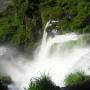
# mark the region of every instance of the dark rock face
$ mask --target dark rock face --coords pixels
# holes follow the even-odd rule
[[[8,90],[8,89],[7,85],[5,85],[0,82],[0,90]]]
[[[1,12],[6,9],[7,5],[7,0],[0,0],[0,12]]]
[[[90,90],[90,81],[88,81],[79,85],[73,86],[69,87],[71,86],[67,87],[64,87],[60,89],[63,90]]]
[[[55,90],[61,90],[61,89],[58,85],[57,87],[56,85]]]

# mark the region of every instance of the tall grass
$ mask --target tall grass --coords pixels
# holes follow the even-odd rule
[[[50,77],[49,77],[45,75],[43,76],[42,76],[39,78],[34,78],[34,79],[30,81],[29,88],[25,90],[55,90],[54,87],[55,89],[55,84],[51,81]]]

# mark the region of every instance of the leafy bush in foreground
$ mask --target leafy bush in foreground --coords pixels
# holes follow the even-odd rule
[[[55,84],[51,81],[49,77],[44,75],[44,76],[39,77],[41,78],[35,78],[33,81],[32,79],[29,85],[29,88],[25,90],[55,90],[54,87],[55,89]]]
[[[10,84],[12,81],[10,77],[9,76],[1,75],[0,76],[0,82],[4,84]]]
[[[65,80],[65,85],[67,86],[71,86],[78,85],[84,83],[88,81],[90,81],[90,76],[85,75],[85,73],[83,72],[75,72],[77,73],[72,73],[67,76]]]

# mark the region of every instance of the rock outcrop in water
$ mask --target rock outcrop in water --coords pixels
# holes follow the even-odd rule
[[[90,81],[87,81],[87,82],[80,84],[79,84],[75,86],[70,86],[72,87],[68,86],[70,87],[64,87],[60,89],[63,90],[90,90]]]
[[[12,81],[10,77],[8,76],[0,75],[0,90],[8,90],[8,85],[12,83]]]
[[[76,79],[75,83],[76,82],[75,84],[70,86],[71,85],[65,86],[67,87],[62,87],[56,86],[50,78],[51,77],[43,76],[39,78],[35,78],[37,79],[31,81],[29,85],[29,88],[26,90],[90,90],[90,79],[89,81],[90,76],[88,79],[85,80],[79,79],[83,82],[79,82],[75,76],[74,78],[76,78]],[[79,74],[81,74],[80,72]],[[84,77],[83,79],[85,79]],[[87,77],[87,76],[86,75],[86,77]],[[75,79],[74,79],[74,80],[75,80]]]
[[[64,87],[60,88],[59,86],[55,86],[52,90],[90,90],[90,81],[86,82],[82,84],[76,86],[68,87]],[[8,86],[4,85],[0,82],[0,90],[8,90]],[[50,90],[51,90],[51,89],[50,88]]]
[[[0,80],[0,90],[8,90],[8,86],[3,84]]]

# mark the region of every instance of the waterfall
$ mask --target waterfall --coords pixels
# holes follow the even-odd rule
[[[47,39],[47,35],[48,37],[47,28],[49,26],[51,26],[51,21],[48,21],[46,25],[44,30],[42,39],[41,43],[38,47],[40,48],[38,49],[36,49],[33,60],[26,58],[20,54],[15,50],[9,47],[3,47],[5,46],[0,47],[0,70],[5,73],[9,75],[12,79],[16,88],[16,90],[24,90],[25,87],[28,87],[28,85],[30,81],[31,78],[32,80],[32,77],[38,77],[42,75],[40,74],[45,74],[51,76],[52,81],[54,81],[56,85],[63,86],[64,86],[64,81],[65,76],[71,72],[78,70],[85,70],[87,74],[88,72],[89,74],[89,69],[88,71],[89,65],[89,58],[87,58],[87,56],[90,57],[90,50],[89,46],[84,46],[74,45],[74,47],[68,47],[67,43],[76,42],[78,41],[81,36],[74,33],[69,33],[61,35],[54,35],[54,37],[49,36]],[[14,87],[11,85],[8,87],[11,88],[11,89],[10,90],[15,90]],[[52,24],[56,22],[54,21],[52,21]],[[86,63],[85,65],[84,67],[84,63]],[[12,89],[12,86],[14,88]]]

